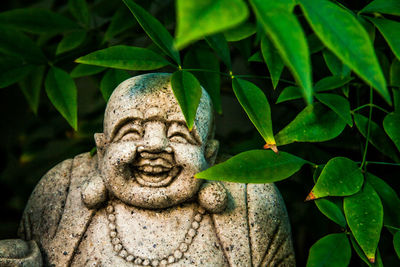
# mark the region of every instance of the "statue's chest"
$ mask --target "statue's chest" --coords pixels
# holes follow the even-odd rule
[[[170,261],[169,266],[228,266],[217,238],[213,224],[209,215],[200,215],[197,211],[197,204],[188,204],[162,211],[150,211],[129,207],[122,204],[118,204],[98,211],[89,226],[79,246],[71,266],[142,266],[148,264],[160,264]]]

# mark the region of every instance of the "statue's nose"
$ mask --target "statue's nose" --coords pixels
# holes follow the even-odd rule
[[[141,151],[137,151],[140,152],[144,151],[155,152],[160,152],[165,150],[165,149],[168,145],[168,140],[166,136],[166,127],[164,123],[160,122],[150,122],[146,123],[144,135],[143,140],[143,146],[138,148],[138,150],[143,150]]]

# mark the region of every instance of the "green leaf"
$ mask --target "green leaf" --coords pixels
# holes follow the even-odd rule
[[[350,244],[347,238],[345,233],[341,233],[337,234],[331,234],[324,237],[317,241],[310,249],[309,256],[307,262],[307,267],[337,267],[348,266],[350,262],[351,256],[351,249]]]
[[[236,27],[228,30],[224,32],[225,39],[229,42],[236,42],[247,38],[251,36],[256,33],[256,28],[254,24],[248,22],[244,22]]]
[[[7,28],[0,27],[0,52],[5,54],[5,55],[17,57],[25,60],[30,63],[39,64],[47,62],[46,58],[39,47],[28,37],[24,34],[15,30]]]
[[[84,25],[89,26],[90,24],[90,16],[88,6],[86,2],[86,0],[69,0],[68,3],[69,10],[74,17],[80,22]]]
[[[127,72],[123,70],[111,69],[105,73],[100,83],[100,90],[102,94],[105,101],[107,102],[112,93],[117,86],[122,82],[127,79],[131,77]]]
[[[315,103],[315,104],[307,106],[304,110],[299,113],[294,120],[276,135],[275,138],[278,146],[289,144],[295,142],[320,142],[329,140],[335,138],[342,132],[346,125],[346,123],[333,111],[324,107],[325,106],[319,103]]]
[[[362,187],[364,178],[360,168],[356,163],[349,159],[344,157],[337,157],[328,161],[316,183],[307,198],[307,200],[311,200],[328,196],[345,196],[352,195],[358,192]]]
[[[350,235],[350,239],[353,247],[360,259],[361,259],[370,267],[383,267],[383,265],[379,250],[379,249],[377,250],[376,257],[376,262],[374,263],[369,262],[368,258],[366,256],[359,245],[357,243],[353,235]]]
[[[248,60],[250,62],[264,62],[262,55],[260,51],[258,51],[252,55]]]
[[[354,78],[347,76],[348,77],[338,76],[329,76],[320,80],[316,83],[314,87],[314,91],[319,92],[331,90],[342,87],[354,79]]]
[[[302,166],[308,162],[291,154],[281,151],[277,154],[270,150],[251,150],[239,154],[231,158],[224,162],[207,169],[204,171],[196,174],[195,178],[211,180],[216,180],[243,183],[269,183],[279,181],[288,178],[298,171]]]
[[[78,64],[71,72],[70,74],[72,78],[77,78],[85,76],[93,75],[101,72],[105,70],[107,68],[103,67],[95,66],[92,65]]]
[[[360,192],[352,196],[346,197],[344,199],[344,209],[347,222],[355,238],[370,262],[375,262],[375,255],[380,237],[383,220],[383,209],[382,204],[378,195],[373,188],[368,182],[364,182],[364,187]]]
[[[63,38],[59,44],[58,44],[56,52],[56,55],[67,52],[76,48],[83,43],[86,37],[86,32],[84,31],[72,31],[74,32],[67,33]]]
[[[309,105],[312,101],[312,94],[311,67],[309,51],[306,37],[300,24],[294,14],[285,9],[276,8],[276,5],[280,5],[279,1],[275,1],[251,0],[250,2],[258,19],[267,35],[279,52],[285,64],[291,71],[294,77],[303,90],[303,94],[305,99]]]
[[[400,231],[398,231],[394,236],[393,241],[393,245],[395,250],[398,257],[400,258]]]
[[[212,52],[206,48],[202,47],[196,47],[189,50],[185,56],[184,63],[184,68],[203,69],[219,72],[220,70],[220,65],[218,60]],[[215,109],[220,115],[222,112],[221,100],[220,91],[220,74],[211,72],[202,72],[198,71],[193,73],[211,97]]]
[[[361,10],[360,13],[375,13],[375,12],[393,15],[400,15],[400,2],[397,0],[374,0]]]
[[[313,33],[309,35],[308,34],[307,39],[308,45],[310,49],[310,53],[313,54],[318,52],[324,49],[324,45],[317,36],[317,35]]]
[[[399,157],[397,155],[392,142],[390,141],[381,127],[373,121],[371,119],[370,127],[370,131],[369,142],[381,152],[394,160],[398,162],[400,161]],[[368,118],[360,114],[354,113],[354,120],[357,127],[361,134],[365,137],[367,136]]]
[[[104,41],[108,41],[114,37],[128,29],[132,28],[136,23],[136,21],[131,19],[131,14],[129,10],[125,6],[121,6],[113,16],[111,19],[111,22],[106,31],[104,35]]]
[[[319,210],[327,217],[339,225],[344,228],[346,227],[346,220],[342,211],[338,204],[330,200],[326,199],[318,199],[314,201]]]
[[[355,17],[346,10],[327,0],[300,0],[301,6],[307,20],[316,34],[325,45],[328,48],[340,59],[369,84],[375,88],[384,98],[389,103],[391,103],[390,95],[387,89],[385,79],[374,51],[373,45],[365,29]]]
[[[216,35],[212,35],[205,38],[210,47],[215,51],[220,58],[228,68],[230,70],[232,69],[231,64],[230,52],[228,44],[223,34],[214,34]]]
[[[350,68],[346,65],[339,59],[330,51],[328,49],[324,49],[323,52],[323,56],[325,61],[328,68],[334,76],[339,76],[344,77],[349,76],[350,72],[351,72]]]
[[[131,0],[122,0],[130,10],[144,30],[147,34],[160,49],[166,54],[170,57],[179,65],[181,65],[181,62],[179,52],[174,48],[173,43],[173,38],[170,34],[160,22],[141,7]]]
[[[265,62],[268,68],[273,86],[274,89],[276,89],[278,83],[282,72],[284,67],[284,64],[277,50],[276,49],[266,36],[264,35],[261,40],[261,51]]]
[[[21,9],[15,9],[0,13],[0,24],[6,25],[13,28],[31,33],[40,34],[55,34],[62,33],[73,30],[79,29],[79,27],[76,23],[65,17],[57,13],[55,13],[47,9],[33,8],[23,8]]]
[[[171,83],[172,89],[177,100],[180,106],[186,121],[187,126],[191,131],[193,127],[197,109],[199,104],[202,93],[202,90],[199,81],[190,72],[184,71],[178,71],[172,74]]]
[[[400,87],[400,62],[398,59],[394,59],[391,65],[390,72],[390,84],[393,86]],[[396,108],[396,105],[395,106]]]
[[[349,101],[345,98],[341,96],[334,94],[316,94],[315,97],[322,103],[327,106],[335,112],[351,127],[353,126],[353,123],[351,115],[350,105]]]
[[[39,106],[40,94],[43,83],[45,68],[45,66],[37,66],[27,77],[19,83],[20,88],[22,91],[32,111],[36,114]]]
[[[85,56],[78,58],[75,62],[79,63],[112,68],[128,70],[152,70],[160,68],[170,64],[168,61],[161,56],[148,49],[137,47],[118,45],[93,52]]]
[[[281,92],[276,102],[276,104],[291,100],[302,98],[302,93],[300,88],[295,86],[288,86]]]
[[[365,17],[369,20],[376,26],[383,36],[396,57],[400,60],[400,39],[398,38],[400,30],[400,22],[394,21],[392,20],[375,18]]]
[[[385,131],[394,143],[399,151],[400,151],[400,114],[394,113],[390,113],[384,118],[383,125]]]
[[[0,59],[0,88],[4,88],[9,86],[21,80],[30,73],[31,73],[35,66],[30,64],[27,64],[18,59],[14,59],[6,57]]]
[[[248,17],[249,13],[248,9],[244,1],[240,0],[228,0],[198,1],[176,0],[177,20],[177,24],[175,45],[178,49],[182,49],[190,43],[197,40],[201,39],[205,36],[221,32],[240,24],[242,22]]]
[[[248,81],[242,79],[234,78],[232,82],[233,89],[237,99],[247,114],[249,118],[258,131],[261,135],[265,141],[267,146],[272,149],[276,152],[276,144],[273,133],[272,127],[271,112],[269,103],[267,99],[262,90],[252,83]]]
[[[68,122],[76,131],[77,129],[77,89],[75,84],[72,78],[63,70],[55,67],[51,67],[47,75],[45,82],[45,86],[46,92],[50,100],[54,106]]]
[[[365,176],[367,181],[372,185],[374,189],[378,194],[381,200],[383,206],[384,212],[383,222],[385,226],[390,226],[400,228],[400,215],[399,210],[400,204],[400,200],[395,190],[391,188],[388,184],[381,179],[374,175],[370,173],[366,173]]]

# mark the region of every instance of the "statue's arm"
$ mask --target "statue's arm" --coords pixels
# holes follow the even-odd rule
[[[290,225],[285,205],[281,196],[274,184],[247,184],[247,196],[248,218],[253,267],[266,266],[270,267],[279,266],[295,266],[295,259],[291,235]]]

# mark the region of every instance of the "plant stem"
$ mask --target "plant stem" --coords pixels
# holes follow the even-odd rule
[[[366,107],[373,107],[378,109],[388,114],[389,112],[390,114],[390,112],[379,106],[374,104],[369,104],[371,103],[367,104],[366,104],[358,107],[352,110],[352,113],[354,113],[354,112],[362,109]]]
[[[202,72],[206,72],[215,73],[229,77],[231,77],[231,75],[229,75],[229,74],[217,71],[205,69],[181,69],[187,71]]]
[[[268,76],[264,76],[250,75],[234,75],[235,77],[242,78],[248,78],[263,79],[267,79],[271,80],[272,78]],[[282,79],[278,80],[281,81],[294,85],[298,85],[296,83],[288,80]]]
[[[364,150],[363,157],[361,164],[360,169],[363,169],[364,166],[365,168],[366,158],[368,148],[370,133],[370,128],[372,116],[373,100],[373,94],[372,85],[370,88],[370,106],[368,122],[367,129],[367,133],[365,146]]]
[[[383,162],[367,161],[366,160],[366,164],[370,164],[383,165],[398,166],[400,166],[400,163],[397,163]]]

